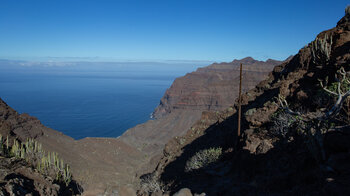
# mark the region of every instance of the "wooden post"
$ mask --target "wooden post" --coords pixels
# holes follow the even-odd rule
[[[241,93],[242,89],[242,62],[240,65],[240,76],[239,91],[238,106],[238,127],[237,134],[238,138],[240,137],[241,133],[241,97],[242,91]]]
[[[347,105],[348,109],[347,107],[347,112],[348,122],[346,123],[350,123],[350,100],[348,96],[346,103],[347,101]]]

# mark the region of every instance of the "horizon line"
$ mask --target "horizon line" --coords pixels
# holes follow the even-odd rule
[[[262,58],[257,58],[252,56],[238,57],[232,57],[231,60],[226,60],[222,59],[220,60],[216,60],[184,59],[133,59],[125,58],[103,57],[96,56],[92,57],[83,57],[71,56],[65,57],[45,56],[41,57],[37,56],[30,57],[20,56],[0,56],[0,60],[16,61],[20,61],[40,63],[46,63],[75,62],[96,62],[113,63],[214,63],[231,62],[234,60],[240,60],[249,57],[259,61],[275,60],[282,61],[288,58],[283,59],[273,58],[268,57]]]

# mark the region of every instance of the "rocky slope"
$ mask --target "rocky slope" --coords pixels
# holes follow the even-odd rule
[[[342,77],[349,77],[350,49],[350,9],[347,9],[346,15],[338,22],[335,28],[320,33],[313,42],[303,48],[289,61],[275,67],[267,79],[258,84],[255,88],[244,94],[242,98],[243,122],[241,137],[237,137],[237,104],[221,112],[205,112],[199,121],[191,127],[183,137],[174,138],[165,146],[163,156],[154,172],[143,176],[143,188],[139,193],[146,195],[151,194],[166,195],[187,187],[194,193],[200,193],[204,192],[210,195],[350,195],[350,147],[349,143],[350,137],[348,113],[350,108],[344,106],[335,118],[330,117],[324,118],[325,112],[330,110],[335,103],[337,97],[326,92],[319,83],[323,80],[325,88],[337,91],[337,82]],[[294,113],[282,108],[280,103],[287,103]],[[344,82],[340,89],[344,91],[350,89]],[[342,68],[348,73],[339,72]],[[153,183],[161,186],[149,186]]]

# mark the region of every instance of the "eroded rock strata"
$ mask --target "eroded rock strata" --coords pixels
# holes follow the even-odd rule
[[[189,73],[182,77],[176,79],[171,86],[165,93],[161,100],[159,105],[153,113],[154,118],[158,118],[179,109],[187,109],[205,111],[217,111],[225,109],[231,105],[238,94],[239,74],[239,69],[241,62],[243,65],[243,91],[251,89],[259,82],[265,79],[274,66],[281,64],[283,62],[270,59],[266,61],[257,61],[250,57],[234,61],[227,63],[215,63],[207,67],[199,68],[195,72]]]

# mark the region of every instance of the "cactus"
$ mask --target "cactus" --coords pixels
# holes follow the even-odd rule
[[[327,62],[330,60],[330,55],[332,51],[332,48],[333,40],[332,36],[328,36],[328,34],[324,34],[326,35],[322,38],[318,38],[317,36],[316,40],[311,43],[311,51],[314,63]]]
[[[19,158],[20,156],[20,146],[18,141],[14,139],[13,145],[12,145],[10,153],[10,156],[13,156]]]
[[[72,176],[70,172],[69,166],[67,164],[66,167],[63,172],[63,179],[66,185],[68,186],[71,181]]]
[[[64,169],[64,163],[62,159],[61,158],[60,169]]]
[[[0,136],[0,149],[1,151],[0,152],[4,154],[4,149],[3,146],[4,148],[3,138],[1,134]]]
[[[20,158],[24,159],[25,157],[25,152],[26,154],[25,149],[22,145],[19,152],[20,152]]]
[[[8,143],[9,139],[8,134],[7,136],[6,142],[7,152],[9,148],[9,141]]]

